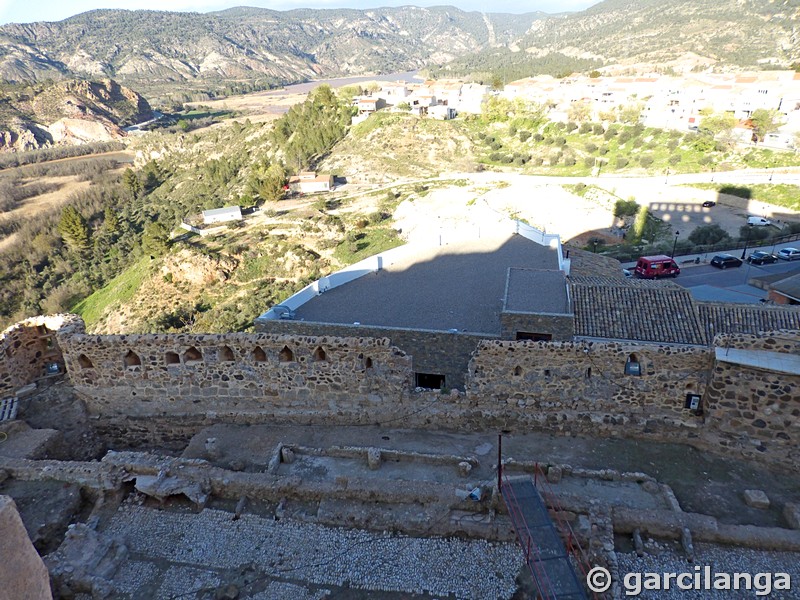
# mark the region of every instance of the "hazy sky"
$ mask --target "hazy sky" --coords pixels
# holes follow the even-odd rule
[[[12,22],[57,21],[82,12],[99,8],[114,8],[204,12],[238,6],[256,6],[282,10],[301,7],[318,8],[337,8],[341,7],[362,8],[408,5],[426,6],[437,5],[453,5],[465,10],[520,13],[542,10],[549,13],[581,10],[597,3],[601,0],[498,0],[489,4],[484,0],[423,0],[417,1],[399,0],[238,0],[140,0],[132,2],[128,0],[0,0],[0,24]]]

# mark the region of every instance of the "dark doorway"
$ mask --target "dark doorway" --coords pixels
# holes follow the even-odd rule
[[[552,341],[552,334],[518,331],[516,334],[516,340],[519,341],[523,340],[540,341]]]
[[[445,376],[440,374],[415,373],[416,387],[431,389],[442,389],[445,385]]]

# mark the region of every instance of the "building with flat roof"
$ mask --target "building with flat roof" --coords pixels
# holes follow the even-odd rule
[[[510,226],[507,234],[453,242],[447,245],[429,247],[408,245],[389,251],[320,280],[257,319],[256,327],[258,331],[340,336],[388,337],[397,346],[412,356],[418,386],[423,387],[463,387],[468,362],[479,341],[486,339],[529,339],[567,341],[572,339],[572,317],[566,279],[569,262],[563,256],[558,236],[548,236],[527,227],[518,235]]]
[[[207,225],[210,224],[242,220],[241,208],[238,206],[230,206],[217,209],[202,211],[203,223]]]

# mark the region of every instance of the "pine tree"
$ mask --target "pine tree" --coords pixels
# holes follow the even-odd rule
[[[89,238],[89,229],[86,221],[75,208],[71,206],[67,206],[62,212],[60,220],[58,224],[58,230],[67,245],[73,250],[79,253],[82,253],[88,250],[90,245]]]

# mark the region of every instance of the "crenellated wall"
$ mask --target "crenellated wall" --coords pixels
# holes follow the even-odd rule
[[[85,400],[90,414],[95,416],[98,429],[109,439],[169,444],[180,444],[202,427],[221,421],[237,423],[290,422],[370,423],[376,408],[390,408],[411,385],[411,359],[384,339],[368,338],[343,338],[233,333],[217,335],[67,335],[60,339],[73,387]]]
[[[270,422],[357,425],[391,424],[395,426],[482,430],[541,430],[579,435],[618,436],[688,443],[717,452],[727,452],[793,468],[800,464],[800,374],[791,372],[800,351],[799,332],[717,337],[714,347],[600,341],[550,342],[478,340],[466,373],[465,392],[414,391],[412,359],[385,338],[232,333],[217,335],[85,335],[80,319],[60,317],[50,320],[28,320],[5,332],[0,360],[4,389],[11,390],[40,375],[46,363],[62,356],[72,385],[85,400],[96,427],[109,441],[127,445],[147,443],[178,447],[201,428],[219,422],[250,424]],[[689,394],[701,397],[700,407],[686,407]],[[788,359],[781,372],[771,363],[778,355]],[[735,350],[743,351],[745,358],[736,358]]]
[[[55,315],[51,316],[38,316],[15,324],[0,334],[0,397],[13,396],[16,390],[46,376],[47,363],[56,363],[63,374],[64,360],[56,336],[56,332],[74,333],[83,331],[83,321],[74,315]]]

